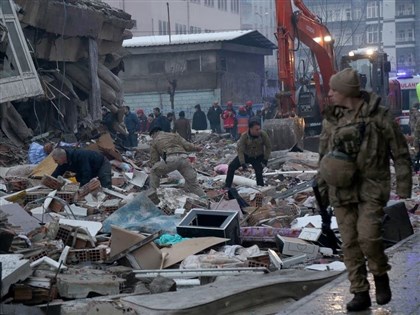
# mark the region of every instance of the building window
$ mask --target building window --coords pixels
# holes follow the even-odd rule
[[[214,0],[204,0],[204,5],[210,7],[214,7]]]
[[[362,10],[359,8],[355,9],[353,11],[353,19],[356,20],[361,20],[362,16]]]
[[[159,35],[167,35],[168,33],[168,25],[167,21],[161,20],[159,20]]]
[[[227,0],[218,0],[218,9],[223,11],[227,11]]]
[[[406,2],[407,3],[402,3],[398,4],[397,11],[397,16],[401,16],[412,15],[416,14],[414,12],[414,3],[410,3]]]
[[[239,13],[239,0],[231,0],[231,12],[238,13]]]
[[[187,71],[190,72],[199,72],[201,71],[200,66],[200,60],[198,59],[194,59],[192,60],[187,60]]]
[[[148,70],[149,74],[161,73],[165,73],[165,61],[161,60],[156,60],[158,61],[152,61],[148,62]]]
[[[380,16],[379,13],[379,8],[378,3],[376,0],[374,1],[369,1],[366,8],[367,12],[366,17],[369,18],[376,18]]]
[[[0,5],[0,87],[0,103],[18,99],[43,94],[42,88],[28,49],[25,38],[15,11],[15,5],[13,1],[5,0],[1,0]]]
[[[194,26],[190,26],[190,34],[197,34],[201,33],[201,28],[199,27]]]
[[[192,3],[200,4],[200,0],[190,0],[191,4]]]
[[[346,8],[345,11],[346,20],[351,20],[351,10],[350,8]]]
[[[378,43],[379,39],[378,32],[378,25],[369,25],[367,28],[367,37],[366,39],[368,44],[374,43]]]

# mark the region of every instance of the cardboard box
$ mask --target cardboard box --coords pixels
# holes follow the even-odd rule
[[[285,255],[295,256],[298,255],[306,254],[308,259],[315,259],[319,251],[319,246],[310,243],[304,240],[298,238],[294,238],[277,235],[276,238],[276,242],[278,246],[281,253]]]

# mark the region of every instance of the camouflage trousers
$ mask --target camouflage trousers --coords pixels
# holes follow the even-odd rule
[[[150,175],[150,184],[151,188],[155,189],[159,187],[160,183],[160,178],[165,175],[173,171],[177,170],[185,179],[184,190],[195,194],[199,196],[206,196],[205,192],[202,190],[197,181],[197,174],[191,164],[188,160],[186,154],[175,154],[167,157],[166,161],[160,161],[155,164],[152,168]]]
[[[351,284],[350,289],[351,293],[369,291],[369,283],[367,278],[366,259],[368,264],[369,270],[374,276],[381,276],[391,269],[388,263],[388,258],[384,252],[384,247],[382,239],[382,219],[384,214],[383,207],[378,204],[374,204],[370,202],[361,202],[358,204],[351,204],[344,206],[334,208],[334,211],[342,239],[342,248],[344,256],[344,260],[348,273],[348,278]]]

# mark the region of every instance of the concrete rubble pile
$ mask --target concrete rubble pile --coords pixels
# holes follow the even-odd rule
[[[82,188],[70,178],[53,178],[49,176],[56,166],[50,155],[38,165],[22,165],[0,169],[2,196],[0,200],[0,260],[3,266],[2,298],[9,304],[21,303],[45,308],[47,304],[55,305],[65,314],[78,314],[78,303],[69,304],[68,300],[89,298],[82,303],[103,296],[113,303],[112,309],[116,312],[116,304],[139,309],[139,301],[127,298],[171,291],[182,292],[191,287],[200,288],[220,277],[233,275],[235,280],[245,277],[275,278],[276,272],[297,272],[304,278],[318,274],[325,278],[336,276],[345,269],[340,252],[326,246],[321,229],[321,220],[310,184],[316,170],[318,155],[312,152],[275,151],[264,172],[267,186],[257,188],[252,172],[236,172],[234,186],[238,194],[233,196],[222,190],[226,169],[220,166],[228,163],[235,156],[236,144],[220,136],[212,134],[195,134],[194,141],[206,149],[188,158],[199,173],[199,182],[208,195],[207,200],[182,191],[183,179],[177,172],[170,173],[155,193],[148,186],[150,136],[142,135],[138,147],[131,151],[118,152],[107,133],[85,147],[103,152],[111,161],[113,168],[112,189],[102,188],[98,179],[93,179]],[[419,188],[416,184],[412,199],[390,206],[408,220],[399,227],[399,237],[406,237],[419,227]],[[386,239],[393,243],[400,241],[390,232]],[[8,174],[11,170],[20,180],[10,181]],[[331,227],[339,237],[334,216]],[[394,220],[392,229],[397,230]]]
[[[73,0],[15,0],[19,20],[25,37],[29,45],[36,68],[45,94],[35,98],[23,98],[12,103],[2,104],[1,108],[11,107],[14,111],[9,111],[19,118],[19,124],[8,126],[15,131],[6,130],[0,131],[0,136],[7,137],[17,145],[27,144],[33,134],[38,135],[53,130],[60,130],[62,135],[76,135],[78,139],[90,139],[96,132],[99,122],[102,118],[100,107],[104,106],[115,115],[116,123],[114,127],[115,131],[123,134],[127,132],[123,123],[123,92],[122,83],[118,76],[118,72],[124,69],[122,58],[126,53],[122,47],[122,40],[132,38],[130,30],[135,24],[130,15],[120,10],[112,8],[101,1]],[[23,128],[28,131],[23,133]],[[13,138],[7,136],[13,134]]]

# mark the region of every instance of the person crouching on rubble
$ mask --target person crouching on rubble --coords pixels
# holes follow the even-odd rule
[[[411,196],[412,181],[410,156],[406,140],[388,109],[380,106],[381,99],[375,94],[360,90],[360,80],[357,72],[351,69],[344,69],[331,77],[329,96],[332,104],[325,109],[322,132],[320,138],[320,166],[318,176],[319,190],[324,193],[323,199],[328,200],[334,210],[343,243],[342,249],[350,283],[350,291],[355,297],[346,305],[348,311],[359,311],[367,309],[371,306],[369,291],[369,282],[367,276],[366,259],[370,271],[373,275],[376,291],[376,300],[379,305],[387,304],[392,296],[387,272],[391,269],[384,248],[381,236],[382,222],[384,214],[383,207],[387,204],[390,194],[390,157],[394,160],[397,183],[396,192],[400,198],[407,198]]]
[[[107,158],[101,153],[89,150],[79,149],[71,149],[55,148],[52,152],[52,156],[54,160],[58,165],[54,172],[52,173],[52,177],[62,176],[67,171],[74,172],[76,175],[76,179],[80,184],[82,186],[88,183],[92,178],[98,177],[102,187],[108,188],[112,188],[112,170],[111,165]]]
[[[267,166],[268,160],[271,154],[271,142],[266,132],[261,129],[261,122],[254,118],[250,118],[248,126],[248,132],[243,133],[238,141],[237,148],[238,155],[229,165],[225,183],[225,189],[231,188],[235,171],[241,166],[243,171],[247,169],[247,164],[250,163],[254,168],[256,176],[256,182],[258,186],[264,186],[263,174],[262,174],[264,166]]]
[[[150,187],[155,191],[160,185],[160,178],[173,171],[178,170],[185,180],[184,190],[195,194],[201,197],[206,197],[206,195],[197,182],[197,174],[188,159],[187,151],[200,151],[201,147],[192,144],[187,141],[177,134],[173,133],[163,132],[160,127],[155,127],[149,132],[152,139],[150,158],[150,163],[153,164],[150,175]]]

